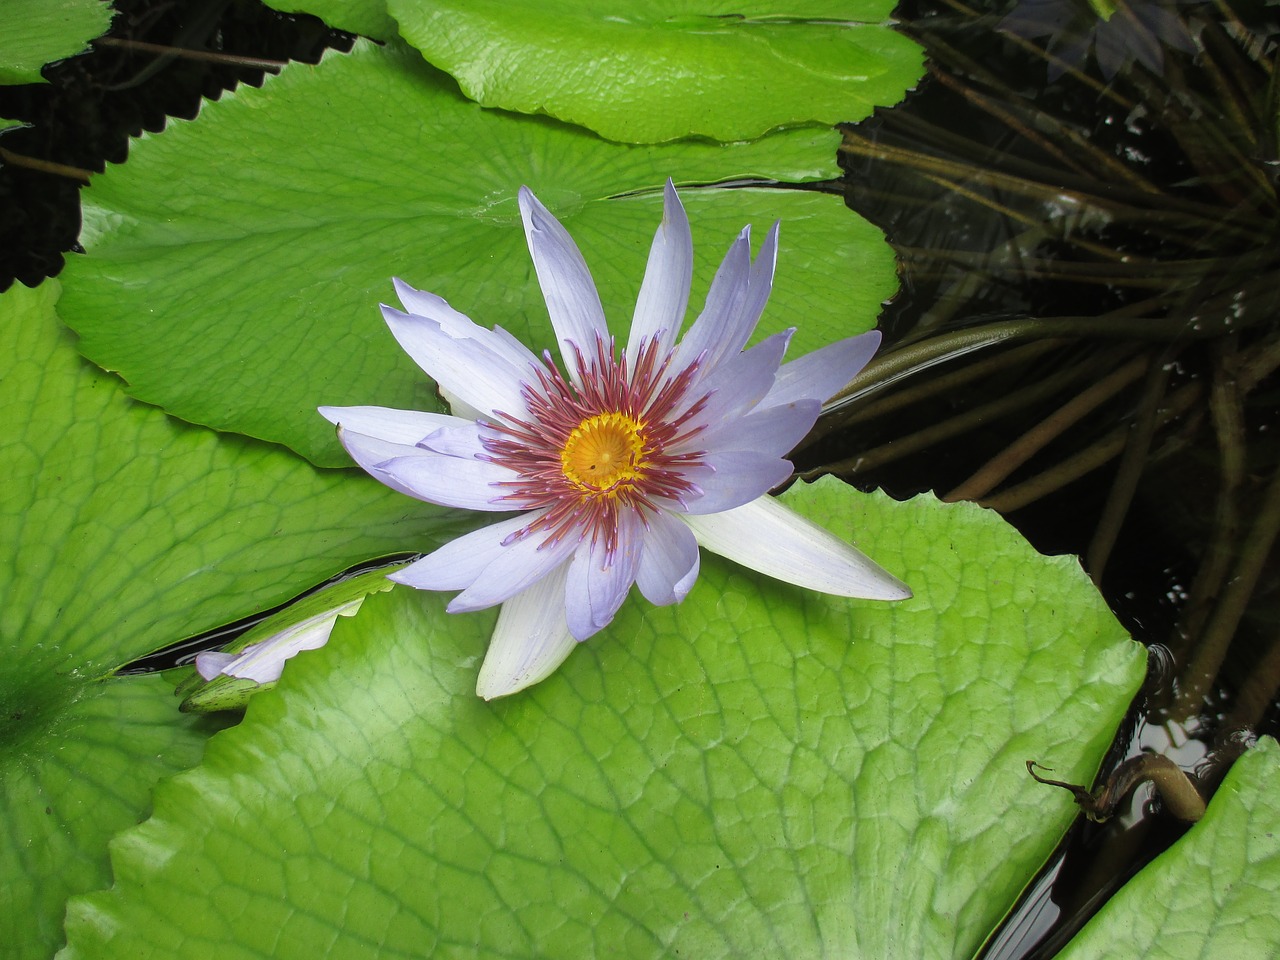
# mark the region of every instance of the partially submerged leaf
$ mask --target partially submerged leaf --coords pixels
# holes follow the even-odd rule
[[[473,691],[493,615],[445,615],[441,596],[401,589],[368,598],[357,617],[339,622],[327,647],[295,663],[271,695],[253,699],[243,724],[213,740],[203,766],[158,788],[154,816],[113,845],[114,886],[70,905],[66,959],[173,955],[191,942],[226,957],[417,956],[436,952],[475,957],[828,955],[855,958],[972,956],[1075,816],[1071,799],[1026,776],[1025,757],[1044,756],[1067,776],[1089,780],[1144,673],[1145,653],[1117,625],[1073,558],[1042,559],[991,511],[922,498],[902,504],[827,481],[788,493],[791,505],[849,537],[909,580],[917,596],[898,605],[846,600],[797,590],[707,555],[701,578],[684,604],[664,609],[629,602],[609,629],[581,646],[552,678],[510,699],[485,704]]]
[[[283,12],[311,14],[323,20],[331,27],[380,40],[389,40],[397,35],[396,23],[387,12],[385,0],[267,0],[266,5]]]
[[[5,0],[0,5],[0,84],[24,84],[45,82],[40,69],[47,64],[87,50],[88,42],[106,33],[114,13],[107,0]]]
[[[695,136],[728,142],[754,139],[780,127],[862,120],[877,106],[894,105],[922,75],[923,50],[887,23],[896,0],[754,0],[693,5],[662,0],[634,0],[625,6],[599,0],[387,0],[402,35],[432,63],[456,78],[464,93],[486,106],[551,116],[592,129],[607,139],[648,144]]]
[[[1181,960],[1188,957],[1221,957],[1236,960],[1262,960],[1275,957],[1280,938],[1280,916],[1275,909],[1280,897],[1280,744],[1266,736],[1237,761],[1214,796],[1202,821],[1119,890],[1059,955],[1064,960],[1080,960],[1097,957],[1140,956],[1149,960]]]
[[[33,291],[18,284],[0,296],[0,353],[5,359],[0,408],[7,429],[0,441],[0,598],[0,703],[0,819],[8,826],[0,840],[0,872],[6,892],[0,934],[6,958],[46,958],[58,946],[66,896],[107,882],[106,842],[115,832],[145,816],[155,780],[197,761],[213,723],[178,716],[169,686],[157,678],[101,680],[113,667],[203,627],[269,606],[360,559],[401,549],[427,549],[466,519],[411,503],[355,471],[321,472],[281,450],[182,424],[126,398],[118,382],[82,361],[53,312],[59,284],[49,281]]]

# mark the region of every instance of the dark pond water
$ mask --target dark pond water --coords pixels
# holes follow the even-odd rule
[[[901,377],[834,408],[795,456],[807,476],[827,472],[904,497],[923,491],[984,503],[1007,515],[1043,553],[1077,553],[1125,625],[1153,650],[1149,680],[1102,773],[1146,749],[1172,757],[1210,793],[1250,734],[1277,732],[1280,669],[1275,538],[1280,528],[1280,465],[1275,440],[1280,402],[1280,154],[1277,150],[1277,8],[1268,3],[1123,4],[1104,22],[1081,0],[1046,0],[974,6],[940,0],[905,0],[898,15],[931,56],[928,76],[905,102],[845,131],[841,180],[823,186],[883,228],[900,255],[902,291],[880,318]],[[272,60],[316,60],[326,46],[348,47],[352,39],[309,19],[280,16],[248,0],[172,2],[118,0],[113,42],[47,71],[51,85],[0,89],[0,114],[33,124],[0,140],[0,287],[55,275],[76,244],[80,179],[48,164],[93,171],[126,157],[128,135],[161,128],[167,116],[192,117],[201,98],[262,77],[261,69],[120,45],[137,41]],[[1052,956],[1108,895],[1185,830],[1141,789],[1103,826],[1082,820],[986,953],[999,958]]]

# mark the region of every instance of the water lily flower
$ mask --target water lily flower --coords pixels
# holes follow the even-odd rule
[[[687,217],[671,181],[666,182],[663,222],[655,235],[625,348],[618,351],[586,263],[567,231],[525,186],[518,193],[525,234],[564,364],[558,367],[549,350],[539,358],[503,328],[481,328],[438,296],[395,281],[404,311],[383,305],[383,316],[400,345],[435,380],[453,415],[364,406],[320,408],[355,461],[375,478],[402,493],[434,504],[514,515],[456,539],[390,576],[396,582],[427,590],[459,591],[446,608],[455,613],[502,605],[476,689],[486,699],[511,694],[549,676],[575,647],[610,623],[633,585],[654,605],[678,603],[690,592],[699,571],[699,546],[795,585],[842,596],[893,600],[911,596],[908,587],[839,538],[766,495],[793,473],[785,454],[809,431],[825,401],[869,361],[880,341],[875,332],[837,342],[788,363],[781,362],[793,328],[745,348],[771,292],[779,232],[775,223],[752,263],[749,226],[738,235],[714,278],[704,310],[678,343],[692,281],[692,244]]]

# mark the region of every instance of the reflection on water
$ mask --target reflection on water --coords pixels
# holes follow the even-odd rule
[[[949,499],[972,499],[1006,513],[1043,552],[1075,552],[1133,633],[1162,652],[1107,768],[1145,749],[1172,757],[1210,792],[1242,745],[1241,731],[1276,733],[1280,673],[1274,541],[1280,529],[1280,465],[1274,440],[1280,367],[1280,155],[1277,151],[1276,11],[1261,4],[1141,3],[1128,0],[1041,0],[979,8],[945,0],[907,0],[900,9],[905,28],[931,53],[929,77],[905,103],[844,131],[844,186],[849,204],[884,228],[901,256],[903,292],[882,320],[893,343],[821,424],[801,460],[812,475],[827,470],[904,496],[930,489]],[[1113,889],[1185,829],[1148,813],[1141,788],[1129,814],[1102,826],[1081,826],[988,950],[991,957],[1051,956]]]

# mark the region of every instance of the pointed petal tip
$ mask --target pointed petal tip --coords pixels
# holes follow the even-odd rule
[[[550,676],[577,646],[566,624],[563,596],[566,580],[566,572],[557,571],[503,603],[476,685],[476,694],[487,701],[514,694]]]
[[[910,588],[851,544],[769,496],[764,496],[743,506],[715,514],[682,516],[704,548],[771,577],[808,589],[831,595],[859,599],[894,601],[908,599],[912,594]]]

